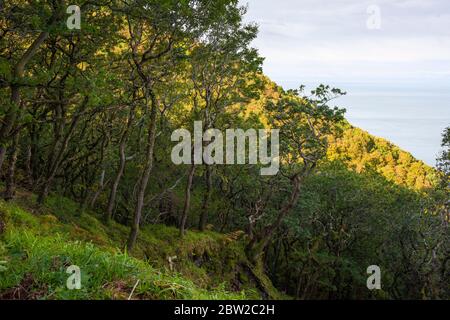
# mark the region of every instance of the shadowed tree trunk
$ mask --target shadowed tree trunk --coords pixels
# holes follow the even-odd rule
[[[13,139],[13,143],[11,147],[10,160],[6,176],[6,186],[4,198],[7,201],[13,199],[15,192],[15,175],[14,175],[17,158],[19,149],[18,145],[19,135],[20,134],[16,133]]]
[[[104,217],[105,220],[108,224],[112,216],[115,204],[116,197],[117,191],[119,185],[125,169],[126,159],[125,151],[128,138],[128,133],[132,123],[134,116],[134,108],[132,108],[129,113],[127,125],[121,137],[119,148],[119,152],[120,162],[115,178],[112,185],[109,197],[108,202],[107,210]]]
[[[83,101],[80,109],[74,117],[68,130],[62,141],[58,141],[59,137],[54,143],[53,150],[52,150],[46,174],[38,192],[38,203],[42,204],[47,196],[54,179],[57,173],[60,168],[63,161],[63,156],[66,151],[71,138],[81,116],[81,113],[86,109],[89,99],[90,98],[86,96]],[[57,131],[61,134],[63,129],[63,125],[60,130]]]
[[[3,164],[6,152],[6,147],[0,144],[0,174],[1,176],[1,171]]]
[[[145,158],[143,174],[139,184],[138,191],[137,200],[135,208],[134,216],[128,241],[127,246],[128,251],[132,251],[137,239],[137,237],[139,230],[139,226],[142,214],[142,210],[144,205],[145,192],[152,169],[153,165],[153,158],[156,135],[157,116],[158,108],[156,98],[152,92],[150,92],[151,102],[151,112],[150,117],[147,144],[146,158]]]
[[[272,239],[274,233],[281,225],[285,217],[290,213],[293,208],[297,203],[300,195],[301,181],[300,174],[295,174],[291,179],[292,189],[291,194],[289,198],[279,211],[276,220],[271,224],[263,228],[261,232],[254,234],[249,243],[247,247],[247,252],[252,263],[253,263],[257,266],[262,266],[263,262],[264,251]]]
[[[200,231],[204,231],[206,226],[208,215],[209,207],[209,203],[211,198],[212,186],[212,172],[211,167],[210,165],[206,165],[205,175],[206,189],[202,205],[201,213],[199,221],[199,225],[198,227]]]
[[[195,171],[195,164],[191,164],[191,168],[190,168],[187,182],[185,192],[185,198],[184,205],[181,217],[180,218],[180,225],[179,227],[180,231],[180,235],[182,238],[185,234],[186,230],[186,224],[190,206],[191,190],[192,188],[193,178]]]
[[[2,145],[2,149],[0,149],[0,165],[3,161],[3,158],[5,153],[4,149],[4,145],[5,141],[13,127],[17,118],[18,114],[15,108],[20,107],[20,84],[18,84],[23,77],[26,65],[33,57],[36,53],[39,48],[49,35],[48,32],[41,32],[37,38],[33,42],[18,62],[14,68],[13,73],[14,82],[10,85],[11,91],[11,105],[5,117],[2,122],[2,125],[0,129],[0,145]]]
[[[126,161],[125,152],[126,143],[124,139],[121,139],[120,145],[119,148],[120,164],[111,188],[109,197],[108,202],[107,210],[104,217],[105,222],[109,223],[112,216],[115,204],[116,196],[118,187],[122,176],[124,172],[125,166]]]
[[[0,128],[0,173],[1,171],[6,153],[6,148],[7,142],[15,125],[18,114],[17,108],[20,108],[21,104],[20,91],[20,85],[19,83],[23,77],[26,65],[34,56],[39,48],[48,37],[48,32],[41,32],[26,51],[13,69],[13,77],[14,81],[10,86],[11,92],[11,96],[10,100],[11,104],[5,116],[2,120],[2,124]],[[16,159],[13,158],[18,156],[13,151],[10,166],[9,166],[7,175],[12,177],[9,181],[13,183],[13,179]],[[6,190],[5,194],[5,198],[12,196],[11,191]],[[14,134],[18,136],[18,133]]]

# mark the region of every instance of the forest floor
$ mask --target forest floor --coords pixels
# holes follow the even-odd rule
[[[88,211],[81,213],[78,204],[69,199],[53,195],[48,197],[44,205],[37,204],[35,195],[21,190],[14,201],[6,202],[0,199],[0,299],[259,299],[264,298],[258,286],[261,281],[254,278],[254,273],[245,258],[242,232],[223,234],[208,231],[204,232],[188,231],[183,240],[179,237],[177,228],[160,225],[148,225],[141,229],[137,246],[130,255],[124,250],[129,228],[115,222],[106,225],[102,223],[100,214]],[[73,265],[79,267],[81,276],[81,289],[69,289],[67,283],[72,274],[67,269]],[[273,292],[271,296],[276,297],[279,292]]]

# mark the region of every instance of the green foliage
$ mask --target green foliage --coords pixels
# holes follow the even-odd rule
[[[276,248],[278,240],[282,247],[282,252],[270,252],[271,259],[277,259],[272,266],[275,284],[300,298],[338,299],[379,298],[442,298],[447,296],[444,276],[439,277],[432,268],[445,264],[446,249],[439,246],[449,241],[448,232],[437,217],[423,215],[429,201],[428,197],[388,181],[376,172],[356,173],[347,169],[343,163],[333,162],[320,165],[317,173],[306,180],[303,189],[303,195],[295,212],[285,222],[278,238],[274,243],[272,250]],[[382,291],[372,293],[366,289],[366,268],[371,265],[379,265],[382,270]],[[425,259],[430,259],[428,264],[422,264]]]

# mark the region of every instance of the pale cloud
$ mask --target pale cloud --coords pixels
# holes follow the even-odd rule
[[[319,0],[304,0],[300,1],[284,0],[278,2],[266,0],[248,0],[241,3],[248,3],[249,9],[247,20],[257,22],[260,27],[260,34],[254,44],[266,58],[265,71],[270,75],[292,79],[298,75],[300,83],[301,75],[307,78],[317,75],[326,75],[349,81],[369,81],[375,78],[417,78],[448,75],[445,70],[450,70],[450,3],[446,0],[388,0],[382,1],[338,0],[329,1]],[[381,10],[381,30],[370,30],[365,26],[368,17],[367,10],[369,5],[378,5]]]
[[[403,0],[399,1],[394,1],[393,4],[394,6],[402,8],[432,8],[432,7],[437,5],[439,1],[427,0]]]

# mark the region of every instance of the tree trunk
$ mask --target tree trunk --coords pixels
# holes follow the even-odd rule
[[[7,171],[6,180],[6,186],[4,198],[7,201],[13,199],[15,192],[15,179],[14,181],[15,175],[15,167],[17,160],[19,146],[18,148],[19,133],[16,133],[13,139],[13,143],[11,147],[11,150],[9,166]]]
[[[36,131],[35,125],[31,124],[30,134],[29,155],[29,171],[28,175],[29,185],[30,190],[33,190],[37,177],[38,167],[38,150],[39,146],[38,141],[38,134]]]
[[[206,192],[205,192],[199,221],[199,225],[198,227],[200,231],[204,231],[206,226],[208,216],[209,204],[211,196],[212,188],[212,172],[211,167],[210,165],[206,165],[205,180],[206,178]]]
[[[98,189],[94,194],[90,201],[89,206],[91,208],[93,208],[98,198],[105,188],[105,185],[107,185],[109,181],[105,182],[107,183],[104,182],[105,176],[105,169],[103,169],[101,175]]]
[[[63,156],[66,150],[72,135],[78,123],[80,116],[81,112],[85,110],[89,100],[89,97],[85,97],[81,107],[77,115],[75,115],[71,123],[70,127],[61,144],[61,146],[57,152],[56,147],[58,141],[55,141],[54,148],[52,151],[52,156],[48,158],[50,161],[47,173],[43,183],[38,193],[38,203],[43,204],[47,196],[54,178],[60,167],[63,160]]]
[[[20,86],[16,83],[10,85],[11,91],[11,98],[10,96],[11,105],[2,122],[2,126],[0,128],[0,173],[2,167],[5,155],[5,151],[7,140],[11,133],[11,131],[14,127],[18,113],[16,108],[20,108],[21,104],[20,93]],[[33,42],[18,62],[13,70],[14,82],[17,82],[22,79],[26,65],[35,54],[40,46],[48,36],[48,32],[42,32]],[[17,158],[18,138],[19,133],[16,131],[14,138],[11,157],[6,179],[5,200],[10,200],[14,195],[14,190],[15,184],[14,180],[15,166]]]
[[[188,179],[186,186],[185,195],[185,199],[183,211],[180,220],[180,227],[179,225],[180,233],[181,238],[185,235],[186,223],[190,206],[191,191],[195,169],[195,165],[191,163],[191,167],[189,172]]]
[[[125,151],[127,142],[129,127],[130,129],[134,114],[134,109],[131,109],[128,118],[127,126],[123,133],[121,137],[119,148],[119,152],[120,162],[119,167],[112,185],[109,197],[108,202],[107,210],[104,217],[105,222],[109,223],[112,217],[116,198],[117,190],[124,172],[126,163],[126,158]]]
[[[139,226],[142,214],[142,211],[144,203],[145,192],[151,172],[153,165],[153,157],[156,135],[157,116],[158,108],[157,104],[156,99],[151,92],[151,97],[152,103],[149,126],[146,157],[145,161],[143,174],[139,184],[137,200],[134,214],[134,218],[132,224],[127,246],[129,252],[131,252],[136,242],[137,237],[139,230]]]
[[[284,219],[290,212],[297,203],[300,193],[301,182],[299,173],[298,175],[293,176],[291,180],[293,187],[291,194],[287,202],[280,210],[275,221],[271,224],[266,227],[259,233],[254,235],[251,239],[247,247],[247,252],[252,263],[257,264],[262,264],[264,251],[267,246],[270,242],[272,238],[273,234],[281,225]]]
[[[32,58],[36,53],[38,49],[47,38],[49,34],[46,32],[41,32],[37,38],[33,42],[23,55],[14,68],[13,73],[14,79],[14,83],[10,85],[11,91],[11,96],[10,100],[12,105],[7,112],[3,120],[0,129],[0,172],[4,161],[5,154],[7,141],[11,132],[14,127],[18,113],[16,109],[20,106],[20,86],[15,82],[19,82],[22,79],[26,65]]]
[[[1,171],[5,156],[6,152],[6,147],[0,144],[0,178],[1,176],[2,171],[1,173]]]
[[[108,202],[107,210],[104,217],[105,218],[105,222],[109,223],[112,217],[115,204],[116,196],[118,187],[125,168],[125,164],[126,160],[125,155],[125,142],[121,142],[120,146],[119,147],[120,161],[119,168],[116,174],[116,176],[112,185],[109,197]]]

